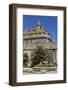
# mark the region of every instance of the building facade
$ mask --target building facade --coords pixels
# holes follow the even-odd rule
[[[56,43],[52,41],[52,35],[48,32],[45,30],[40,21],[38,21],[36,27],[34,28],[32,28],[28,30],[23,32],[23,53],[26,53],[27,54],[29,58],[28,65],[29,67],[31,64],[31,52],[35,49],[37,45],[41,45],[44,49],[48,49],[49,51],[50,53],[51,51],[52,60],[51,58],[51,63],[57,63],[56,54],[57,56],[56,52],[57,54],[57,44]]]

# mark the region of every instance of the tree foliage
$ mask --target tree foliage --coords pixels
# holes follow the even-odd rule
[[[37,46],[35,50],[32,52],[31,59],[32,63],[31,67],[32,67],[40,63],[44,64],[44,61],[48,61],[49,64],[51,62],[49,61],[50,59],[49,51],[47,49],[43,49],[43,47],[41,46]]]
[[[28,57],[27,53],[24,53],[23,56],[23,66],[26,67],[27,67],[28,61]]]

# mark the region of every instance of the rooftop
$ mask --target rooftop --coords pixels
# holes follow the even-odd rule
[[[31,28],[24,32],[24,34],[31,35],[32,34],[45,33],[46,31],[42,26],[40,21],[38,21],[36,27],[37,28]]]
[[[38,21],[35,28],[31,28],[26,31],[24,31],[23,36],[24,34],[24,39],[35,38],[33,39],[38,38],[49,38],[51,41],[52,37],[51,34],[45,30],[40,21]]]

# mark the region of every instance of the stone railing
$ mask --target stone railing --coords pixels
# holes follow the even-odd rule
[[[51,35],[45,34],[40,34],[42,35],[38,35],[26,36],[28,35],[24,36],[23,35],[23,39],[35,38],[43,37],[52,38]]]
[[[30,49],[35,49],[37,45],[38,47],[39,45],[46,49],[57,49],[57,44],[55,43],[40,43],[34,44],[36,43],[30,43],[32,44],[27,44],[24,46],[23,47],[25,50]]]

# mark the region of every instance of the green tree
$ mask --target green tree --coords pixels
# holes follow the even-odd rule
[[[27,67],[28,61],[28,57],[27,53],[24,53],[23,56],[23,66],[26,67]]]
[[[43,49],[43,47],[41,46],[37,46],[35,50],[32,52],[31,59],[32,63],[31,67],[32,67],[40,63],[44,64],[44,61],[48,61],[49,64],[51,62],[49,61],[50,59],[49,51],[47,49]]]

